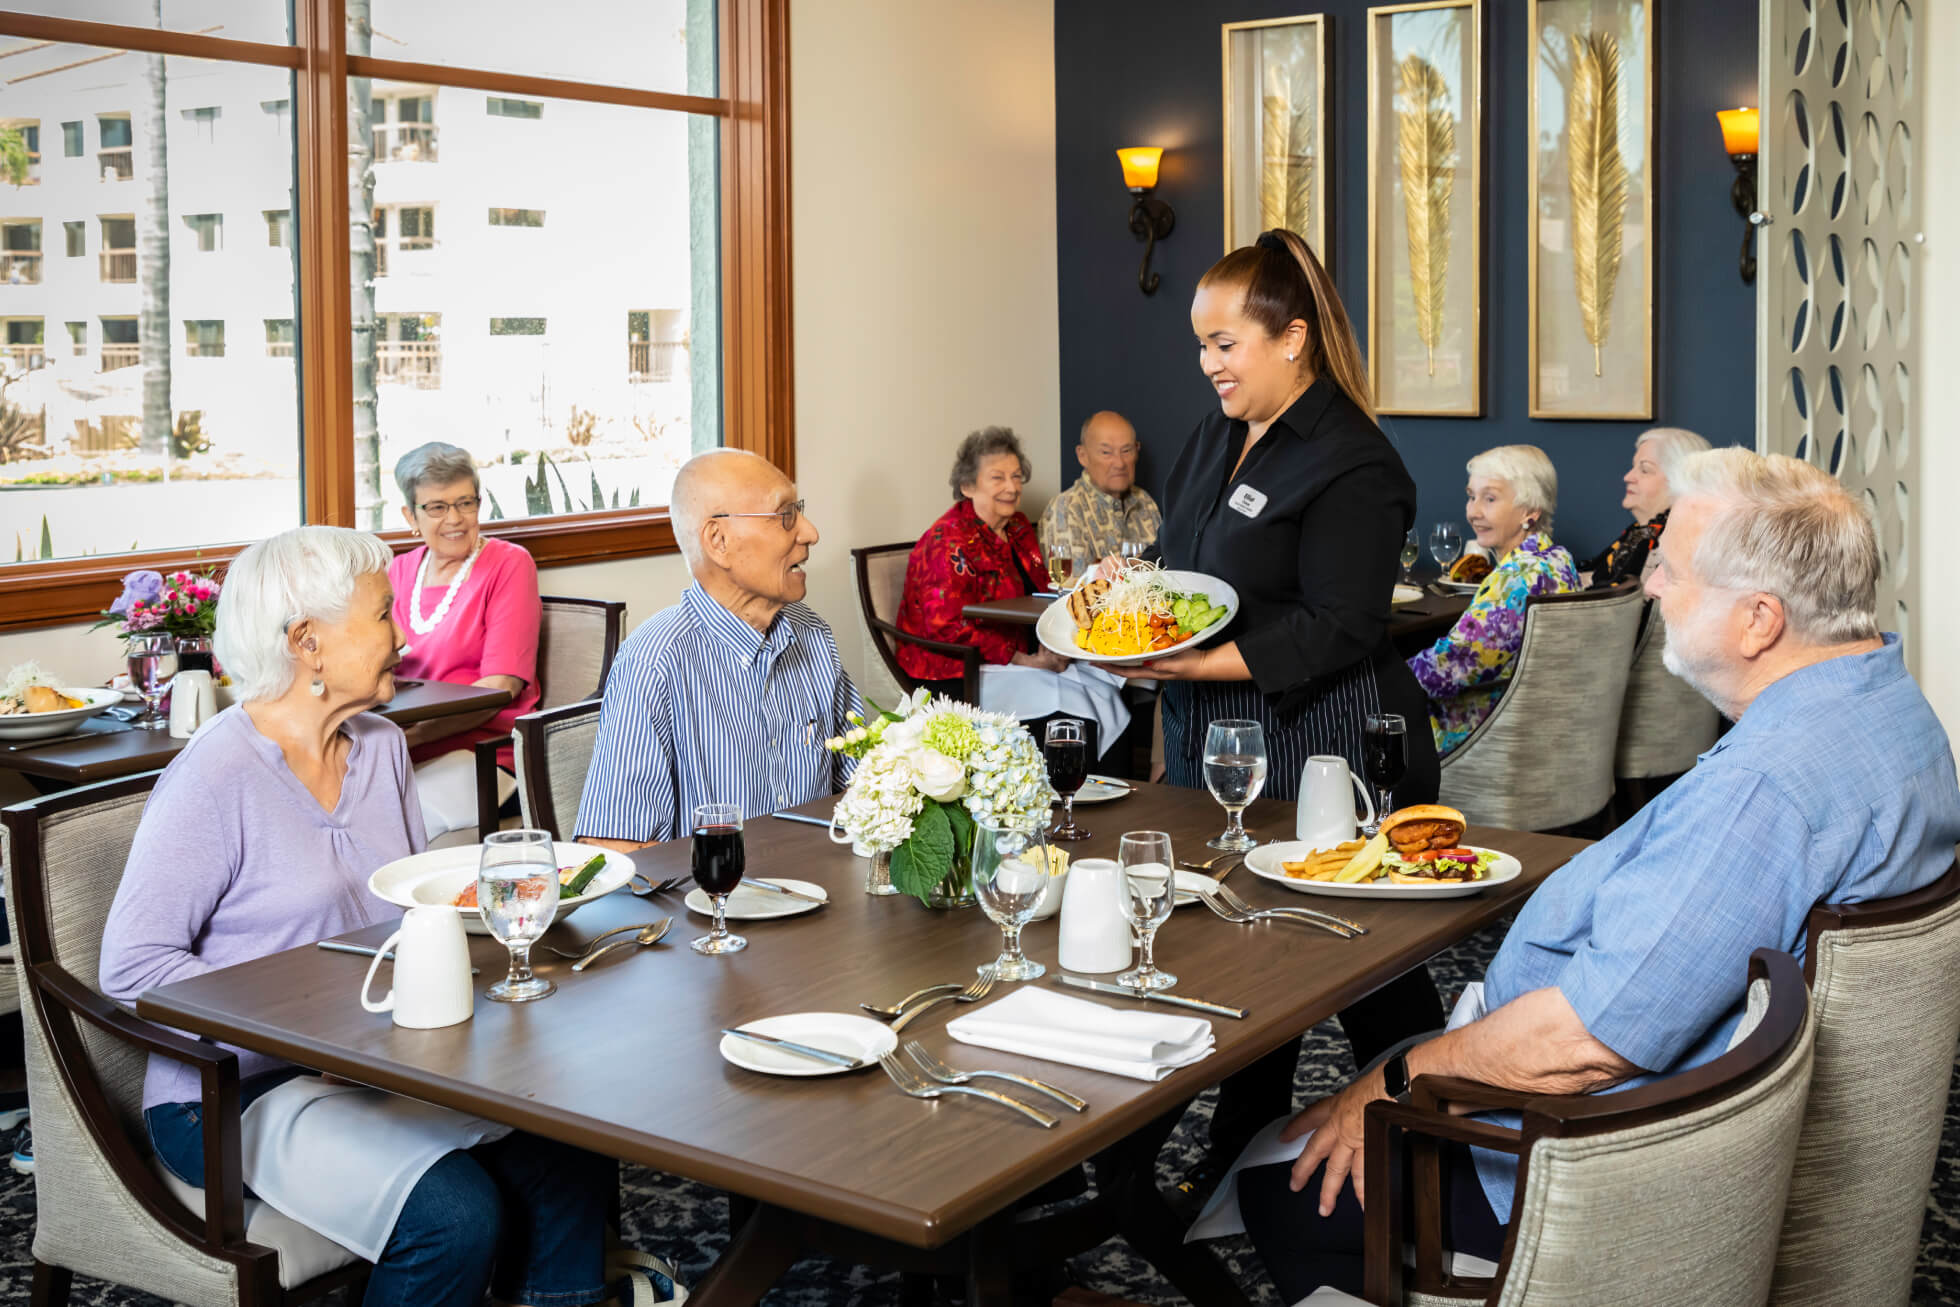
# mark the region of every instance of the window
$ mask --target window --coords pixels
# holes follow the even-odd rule
[[[86,252],[86,223],[82,221],[69,221],[63,223],[65,250],[65,256],[71,258],[84,257]]]
[[[539,317],[491,317],[489,321],[489,335],[494,336],[542,336],[546,334],[546,319]]]
[[[543,210],[506,208],[491,208],[488,212],[489,225],[496,227],[514,227],[543,228],[545,215]]]
[[[225,356],[224,322],[220,320],[186,320],[186,354],[193,358],[221,358]]]
[[[437,437],[468,444],[484,463],[487,531],[522,542],[543,565],[672,549],[664,505],[674,465],[695,447],[727,443],[791,463],[787,237],[783,231],[788,91],[780,42],[718,50],[715,34],[781,31],[789,0],[586,0],[578,38],[528,22],[488,22],[477,0],[369,0],[373,30],[349,31],[344,61],[319,24],[291,25],[289,5],[222,6],[225,30],[213,36],[203,2],[125,27],[128,51],[106,48],[94,22],[129,6],[97,0],[87,16],[58,0],[32,22],[1,2],[0,118],[63,125],[63,154],[91,158],[60,207],[16,206],[23,219],[82,224],[91,273],[0,299],[7,345],[38,345],[26,306],[88,351],[74,395],[52,385],[47,429],[68,457],[89,461],[87,484],[43,489],[27,464],[0,464],[10,515],[48,516],[54,558],[0,566],[0,630],[83,619],[106,605],[127,570],[223,561],[235,546],[304,520],[398,531],[389,467],[404,449]],[[694,369],[628,387],[617,375],[616,325],[640,305],[680,306],[700,351]],[[287,259],[232,263],[223,256],[222,217],[286,212]],[[550,241],[485,239],[473,218],[494,202],[553,214]],[[209,462],[174,475],[173,424],[198,410]],[[491,338],[491,309],[545,320],[549,336]],[[219,354],[225,321],[260,323],[267,349]],[[437,197],[460,199],[470,220],[434,245]],[[526,502],[541,451],[557,466],[549,503]],[[154,92],[173,148],[150,159]],[[298,286],[279,266],[338,272]],[[120,485],[113,513],[97,490],[103,469]],[[149,54],[167,54],[169,80],[152,87]],[[292,111],[341,98],[347,116]],[[160,373],[169,372],[168,406],[155,412]],[[389,279],[374,265],[390,252],[400,261]],[[722,335],[723,313],[753,328]],[[147,332],[161,306],[168,335]]]
[[[63,156],[69,158],[81,157],[85,149],[84,125],[80,120],[62,123],[63,143]]]
[[[88,325],[86,321],[69,321],[65,325],[70,337],[72,354],[78,357],[86,356],[88,349]]]
[[[26,175],[20,179],[20,184],[35,185],[40,182],[39,167],[41,161],[40,144],[40,128],[38,120],[10,119],[0,119],[0,133],[10,134],[16,138],[24,149],[28,165]],[[7,181],[14,181],[10,176]]]
[[[214,252],[223,248],[223,216],[219,214],[185,214],[182,221],[191,230],[198,252]]]
[[[39,221],[24,220],[20,221],[0,221],[0,282],[8,285],[39,284],[42,279],[41,225]],[[0,301],[0,309],[8,307],[5,301]]]
[[[267,227],[267,243],[269,247],[284,248],[291,248],[291,209],[263,210],[263,214]]]
[[[688,335],[685,310],[676,309],[628,312],[628,383],[673,382],[678,375],[685,375],[687,365]]]
[[[46,365],[44,338],[44,321],[40,318],[5,318],[5,334],[4,353],[0,353],[0,367],[10,374],[20,374],[40,369]]]

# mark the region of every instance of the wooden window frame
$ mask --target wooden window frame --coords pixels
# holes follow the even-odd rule
[[[708,115],[719,120],[722,446],[755,451],[795,476],[791,311],[788,0],[717,0],[719,97],[705,97],[347,54],[344,0],[295,0],[295,42],[288,46],[0,10],[0,35],[285,68],[293,72],[299,185],[291,232],[299,253],[297,282],[304,522],[355,525],[346,78],[353,76],[475,89],[509,97],[577,100]],[[243,545],[171,549],[0,565],[0,631],[91,620],[117,596],[122,575],[138,567],[160,570],[227,562]],[[603,511],[485,524],[484,532],[525,546],[542,567],[676,551],[669,512],[663,507]],[[414,543],[405,529],[380,533],[398,551]]]

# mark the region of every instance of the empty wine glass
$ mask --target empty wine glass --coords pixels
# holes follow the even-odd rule
[[[1176,898],[1170,836],[1165,832],[1142,831],[1123,834],[1119,842],[1119,862],[1124,890],[1121,900],[1126,920],[1136,929],[1143,954],[1139,966],[1116,977],[1116,983],[1141,991],[1169,990],[1178,978],[1157,968],[1154,963],[1154,942],[1157,929],[1170,915]]]
[[[528,1002],[555,992],[554,982],[532,974],[529,957],[531,946],[551,926],[560,897],[556,858],[551,833],[530,828],[492,832],[483,842],[478,875],[478,903],[485,926],[511,953],[508,976],[485,991],[488,998],[501,1002]]]
[[[1148,548],[1147,543],[1137,540],[1124,540],[1119,543],[1118,550],[1119,557],[1125,560],[1141,559]]]
[[[1268,759],[1262,726],[1256,721],[1225,719],[1209,723],[1203,755],[1203,770],[1207,788],[1226,811],[1229,820],[1224,832],[1207,842],[1210,848],[1232,851],[1249,850],[1258,844],[1245,830],[1242,811],[1259,796],[1266,778]]]
[[[1030,827],[981,820],[977,825],[971,866],[972,880],[981,908],[1002,929],[1004,944],[999,959],[978,969],[983,975],[991,969],[999,981],[1014,981],[1038,979],[1047,969],[1022,954],[1020,932],[1039,906],[1048,885],[1051,862],[1049,847],[1039,824]]]
[[[1429,546],[1432,556],[1445,573],[1461,553],[1463,546],[1462,532],[1454,522],[1442,522],[1434,525],[1430,534]]]
[[[144,729],[161,729],[167,726],[167,718],[158,707],[180,665],[175,636],[152,632],[129,636],[126,648],[127,665],[132,685],[144,699],[145,711],[133,724]]]

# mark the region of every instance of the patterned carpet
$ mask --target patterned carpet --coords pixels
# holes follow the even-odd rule
[[[623,1209],[626,1241],[671,1259],[689,1282],[703,1274],[726,1243],[726,1202],[702,1186],[633,1166],[623,1172]],[[1960,1304],[1960,1183],[1953,1164],[1960,1156],[1960,1098],[1950,1100],[1939,1165],[1925,1219],[1912,1301],[1916,1304]],[[764,1301],[772,1307],[899,1307],[899,1276],[819,1259],[801,1261]],[[1123,1242],[1114,1240],[1078,1258],[1065,1269],[1070,1279],[1086,1288],[1150,1307],[1185,1301]],[[0,1305],[27,1304],[34,1198],[31,1181],[0,1167],[0,1247]],[[1330,1022],[1310,1032],[1295,1088],[1302,1099],[1330,1091],[1354,1072],[1338,1028]],[[1502,937],[1501,924],[1435,959],[1430,966],[1447,1005],[1466,982],[1479,977]],[[1159,1158],[1160,1176],[1166,1185],[1194,1161],[1202,1120],[1210,1114],[1211,1094],[1198,1100]],[[1278,1303],[1250,1246],[1242,1241],[1223,1241],[1213,1248],[1260,1307]],[[167,1307],[160,1298],[77,1279],[73,1302],[88,1307]]]

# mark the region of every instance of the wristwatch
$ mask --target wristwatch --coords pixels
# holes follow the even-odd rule
[[[1399,1101],[1406,1101],[1410,1090],[1410,1080],[1405,1053],[1398,1052],[1386,1060],[1382,1065],[1385,1091],[1390,1097]]]

